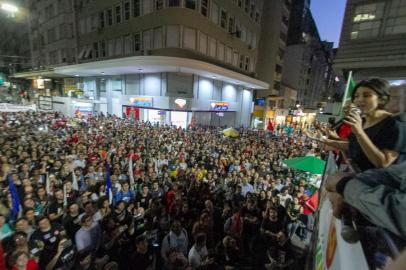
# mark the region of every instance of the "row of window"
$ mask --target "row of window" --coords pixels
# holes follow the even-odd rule
[[[48,59],[47,64],[52,65],[57,65],[63,63],[67,64],[66,63],[70,64],[74,63],[75,59],[75,49],[73,48],[64,48],[66,49],[56,50],[52,51],[48,53]],[[41,58],[45,57],[43,56],[39,57]]]
[[[130,20],[131,17],[137,17],[143,15],[168,7],[183,7],[199,11],[204,16],[208,17],[211,21],[238,38],[245,42],[252,47],[256,47],[256,34],[252,32],[231,14],[212,0],[166,0],[168,1],[162,0],[134,0],[122,2],[109,9],[102,11],[87,18],[84,18],[79,21],[79,33],[84,34],[88,33]],[[259,11],[254,11],[256,6],[250,3],[250,13],[255,14],[255,19],[259,24],[260,16]]]
[[[234,66],[242,70],[249,72],[254,72],[254,61],[247,56],[239,54],[236,50],[209,36],[195,29],[176,25],[169,25],[164,27],[160,27],[106,41],[95,42],[91,45],[86,46],[81,49],[78,56],[79,60],[95,59],[107,57],[138,55],[148,54],[149,50],[164,48],[181,48],[193,50],[205,55]]]
[[[353,39],[375,38],[379,35],[382,27],[383,34],[388,35],[406,33],[406,0],[398,0],[396,1],[392,1],[388,17],[384,26],[383,25],[383,12],[385,3],[381,2],[363,5],[358,5],[355,10],[355,13],[353,17],[353,23],[350,38]]]

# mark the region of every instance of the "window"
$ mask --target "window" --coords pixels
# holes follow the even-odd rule
[[[244,67],[244,63],[245,59],[244,55],[240,55],[239,66],[240,69],[243,69]]]
[[[48,44],[56,41],[56,37],[55,28],[52,28],[48,30],[47,33],[48,40]]]
[[[108,9],[110,10],[107,10],[107,23],[110,27],[113,23],[113,14],[112,9]]]
[[[356,8],[353,20],[353,22],[359,22],[372,20],[380,18],[383,16],[383,11],[384,3],[372,3],[374,4],[358,5]]]
[[[100,28],[104,28],[105,26],[105,15],[103,11],[99,13],[99,26]]]
[[[219,42],[218,41],[217,50],[217,59],[221,61],[224,61],[225,53],[225,48],[224,44],[223,44]]]
[[[238,67],[239,61],[239,57],[238,52],[234,52],[233,55],[233,66]]]
[[[193,29],[187,27],[184,27],[184,43],[183,43],[185,48],[191,49],[195,50],[196,48],[196,31],[197,30]]]
[[[241,7],[242,7],[242,4],[243,0],[237,0],[238,2],[238,6]]]
[[[386,22],[385,33],[386,35],[397,34],[406,33],[406,1],[392,1],[390,9],[389,15]]]
[[[220,26],[225,29],[226,29],[227,25],[227,12],[223,10],[221,10]]]
[[[218,25],[219,21],[219,9],[217,5],[213,2],[212,4],[211,13],[211,21],[217,25]]]
[[[250,14],[250,16],[253,20],[254,18],[255,10],[255,6],[253,5],[251,5]]]
[[[101,41],[100,44],[100,56],[104,58],[105,56],[106,58],[106,45],[105,41]]]
[[[93,43],[93,50],[94,56],[95,58],[99,58],[99,47],[97,42]]]
[[[119,5],[115,7],[115,22],[117,23],[121,23],[122,19],[121,14],[121,5]]]
[[[55,5],[51,4],[49,6],[45,8],[45,19],[47,20],[51,18],[55,15],[54,12],[55,14],[54,10],[54,6]]]
[[[113,38],[111,41],[110,39],[107,43],[107,55],[110,57],[114,56],[115,49],[114,51],[115,40]]]
[[[64,39],[66,36],[65,24],[60,24],[59,27],[59,39]]]
[[[230,16],[229,19],[228,32],[230,33],[234,33],[234,28],[235,22],[234,18]]]
[[[168,6],[171,7],[179,7],[180,5],[180,0],[168,0]]]
[[[207,35],[203,33],[199,33],[199,52],[204,53],[202,54],[207,54]]]
[[[154,49],[159,49],[163,47],[163,32],[162,27],[159,27],[154,29]]]
[[[180,45],[180,27],[177,25],[169,25],[167,26],[166,45],[168,47],[179,47]]]
[[[249,13],[250,1],[251,0],[245,0],[245,8],[244,9],[246,13]]]
[[[185,0],[185,7],[191,9],[195,10],[196,8],[196,0]]]
[[[141,5],[140,1],[142,0],[133,0],[133,16],[136,17],[140,16],[141,14]]]
[[[225,54],[225,61],[230,64],[232,64],[232,58],[233,54],[232,49],[231,47],[226,47]]]
[[[134,51],[137,52],[141,51],[141,34],[139,33],[135,33],[134,36]]]
[[[151,49],[151,31],[145,31],[144,30],[142,39],[143,43],[143,50],[147,51]]]
[[[212,57],[216,57],[216,51],[217,47],[216,40],[212,38],[209,38],[209,55]]]
[[[245,65],[244,69],[245,71],[249,71],[250,59],[251,58],[247,57],[245,59]]]
[[[209,6],[207,5],[209,5],[208,0],[201,0],[201,13],[202,15],[207,17],[208,15]]]
[[[124,38],[120,37],[115,40],[115,55],[122,55],[123,51],[123,39]]]
[[[257,11],[255,14],[255,21],[258,23],[260,23],[260,13]]]
[[[378,36],[381,25],[381,23],[383,16],[384,2],[368,4],[359,5],[356,7],[354,16],[353,21],[352,30],[350,36],[351,39],[374,38]]]
[[[155,10],[159,10],[163,9],[164,5],[163,0],[155,0]]]
[[[129,20],[130,18],[130,2],[125,2],[124,5],[124,20]]]
[[[124,37],[124,54],[127,55],[128,55],[132,53],[133,45],[132,36],[130,35],[128,35]]]
[[[278,64],[276,64],[275,68],[275,72],[278,73],[282,73],[282,66]]]

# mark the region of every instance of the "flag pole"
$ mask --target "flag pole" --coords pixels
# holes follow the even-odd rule
[[[349,94],[350,88],[353,78],[353,73],[354,72],[350,71],[348,76],[345,90],[341,106],[340,110],[340,114],[342,117],[343,113],[343,110],[345,106],[348,99],[348,97],[347,97]]]

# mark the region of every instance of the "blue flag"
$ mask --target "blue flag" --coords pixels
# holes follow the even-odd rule
[[[113,201],[112,184],[110,174],[110,166],[107,162],[106,167],[106,194],[109,200],[109,204],[111,205]]]
[[[18,214],[20,210],[20,199],[18,195],[17,190],[15,186],[13,181],[12,174],[9,174],[8,177],[9,190],[11,194],[12,202],[12,213],[15,218]]]

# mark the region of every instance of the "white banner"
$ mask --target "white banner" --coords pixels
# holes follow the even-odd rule
[[[342,239],[341,234],[342,225],[340,220],[335,218],[332,214],[332,206],[330,200],[326,199],[323,203],[319,217],[319,228],[316,251],[316,264],[314,269],[319,270],[369,270],[360,242],[353,244],[349,244]]]
[[[21,112],[32,111],[36,111],[36,106],[35,104],[31,105],[25,105],[27,106],[22,105],[18,105],[6,103],[0,103],[0,112]]]

